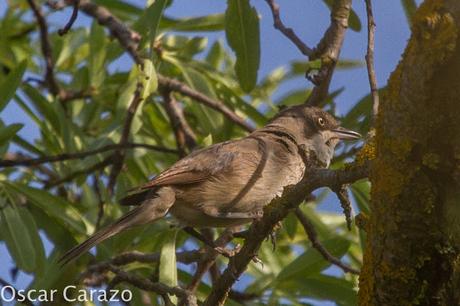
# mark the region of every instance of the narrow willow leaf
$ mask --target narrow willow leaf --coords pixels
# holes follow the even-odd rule
[[[157,34],[157,30],[165,7],[168,1],[166,0],[150,0],[147,8],[144,12],[142,16],[139,20],[134,27],[144,38],[143,42],[141,42],[141,45],[145,46],[145,44],[151,44],[155,38]]]
[[[165,233],[163,243],[160,254],[160,265],[159,280],[160,282],[173,287],[177,286],[178,281],[177,280],[176,250],[176,239],[177,231],[175,228],[174,230],[170,230]],[[175,299],[172,303],[176,303],[177,301],[174,296],[170,299]]]
[[[175,31],[184,32],[190,32],[213,31],[220,31],[225,29],[225,14],[213,14],[204,16],[189,18],[176,19],[164,17],[160,25],[161,28]]]
[[[44,271],[44,268],[46,264],[46,257],[44,247],[41,238],[38,233],[38,229],[34,218],[28,209],[24,208],[18,208],[19,214],[23,222],[26,227],[28,234],[32,242],[32,246],[35,252],[35,273],[39,276],[43,275]]]
[[[0,128],[0,147],[1,147],[7,144],[16,134],[24,125],[23,124],[15,123],[17,124],[13,124],[3,127]]]
[[[89,57],[89,61],[88,66],[90,82],[91,86],[97,90],[103,82],[105,77],[105,71],[106,47],[106,36],[103,27],[99,25],[95,20],[91,27],[89,41],[90,48]]]
[[[408,24],[411,25],[413,17],[417,9],[417,5],[415,0],[401,0],[401,3],[403,7],[407,20]]]
[[[20,84],[25,71],[27,67],[27,62],[28,61],[24,60],[8,74],[6,78],[0,85],[0,113],[9,101],[13,98],[16,91]]]
[[[58,223],[64,226],[74,233],[87,235],[93,231],[93,227],[89,225],[89,223],[84,216],[79,213],[72,205],[61,198],[53,195],[43,190],[34,188],[17,183],[5,183],[10,188],[16,192],[26,197],[30,203],[36,206]]]
[[[14,259],[17,266],[21,269],[27,272],[33,272],[36,267],[36,254],[33,245],[32,239],[29,235],[29,232],[17,209],[15,204],[12,203],[11,199],[7,199],[1,198],[2,203],[0,214],[0,229],[2,232],[2,236],[11,255]],[[7,205],[6,202],[10,202]]]
[[[236,58],[235,71],[241,87],[245,92],[249,92],[255,87],[257,80],[257,76],[260,60],[260,34],[258,14],[255,8],[250,6],[249,0],[228,0],[228,6],[226,11],[225,22],[226,37],[230,46],[236,54]]]
[[[310,248],[285,267],[278,275],[276,279],[277,283],[281,282],[301,274],[305,276],[312,275],[318,273],[332,264],[325,260],[321,254],[315,248]],[[350,246],[350,242],[342,237],[337,237],[322,242],[323,246],[334,256],[338,258],[342,257],[347,251]]]

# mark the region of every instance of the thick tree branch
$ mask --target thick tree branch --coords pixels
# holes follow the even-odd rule
[[[337,266],[345,272],[347,272],[359,275],[359,271],[343,263],[337,258],[330,254],[326,248],[322,245],[318,239],[318,236],[314,226],[305,214],[297,207],[295,210],[295,214],[297,218],[298,218],[314,248],[322,255],[324,259]]]
[[[368,35],[367,52],[365,57],[367,66],[369,82],[373,104],[372,111],[372,119],[375,125],[376,118],[378,113],[379,103],[379,98],[377,82],[374,64],[374,59],[375,37],[375,23],[373,15],[372,6],[371,0],[365,0],[366,6],[368,31]]]
[[[301,52],[304,55],[309,57],[313,54],[313,50],[306,45],[297,35],[292,28],[287,28],[283,23],[280,17],[280,9],[278,4],[273,0],[266,0],[266,1],[270,8],[273,16],[274,23],[274,27],[284,34],[288,39],[292,41]]]
[[[0,167],[12,167],[19,166],[32,167],[40,165],[46,163],[51,163],[69,160],[79,159],[83,159],[90,156],[109,151],[123,149],[129,149],[142,148],[161,152],[166,153],[174,154],[178,154],[178,151],[176,150],[154,145],[145,144],[137,143],[128,143],[122,144],[113,144],[107,145],[97,149],[87,151],[72,153],[66,153],[53,156],[47,156],[36,158],[24,158],[20,155],[16,155],[12,154],[7,155],[7,159],[0,160]]]
[[[350,183],[368,176],[368,162],[362,165],[356,166],[341,170],[313,169],[297,184],[293,186],[289,186],[285,188],[281,197],[273,200],[264,210],[264,216],[260,221],[256,221],[249,227],[249,232],[242,248],[230,261],[228,266],[214,286],[204,304],[208,306],[223,305],[230,289],[256,255],[262,243],[270,234],[277,223],[287,216],[290,210],[297,207],[314,190],[321,187],[331,187]]]

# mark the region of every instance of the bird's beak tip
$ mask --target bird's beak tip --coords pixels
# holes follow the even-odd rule
[[[338,138],[342,140],[356,140],[362,138],[362,135],[357,132],[343,128],[344,127],[340,127],[332,131],[336,133],[337,137]]]

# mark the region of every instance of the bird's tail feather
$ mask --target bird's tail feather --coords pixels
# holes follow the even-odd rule
[[[96,245],[107,239],[136,224],[136,220],[138,215],[141,210],[141,207],[137,207],[129,212],[114,223],[100,230],[95,233],[85,241],[66,252],[59,260],[60,264],[64,265],[77,258],[89,250]]]
[[[143,199],[142,204],[130,211],[114,223],[98,231],[85,241],[66,252],[58,261],[63,265],[64,265],[77,258],[99,243],[123,231],[136,225],[142,225],[156,220],[166,215],[169,209],[175,203],[175,193],[173,189],[169,187],[164,187],[157,191],[151,191],[147,194],[143,195]]]

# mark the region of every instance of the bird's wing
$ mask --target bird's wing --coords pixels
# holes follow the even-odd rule
[[[229,167],[236,154],[230,150],[225,150],[224,147],[234,142],[224,142],[194,152],[177,162],[172,166],[161,173],[149,182],[138,189],[143,190],[166,185],[178,185],[191,184],[201,182]]]

